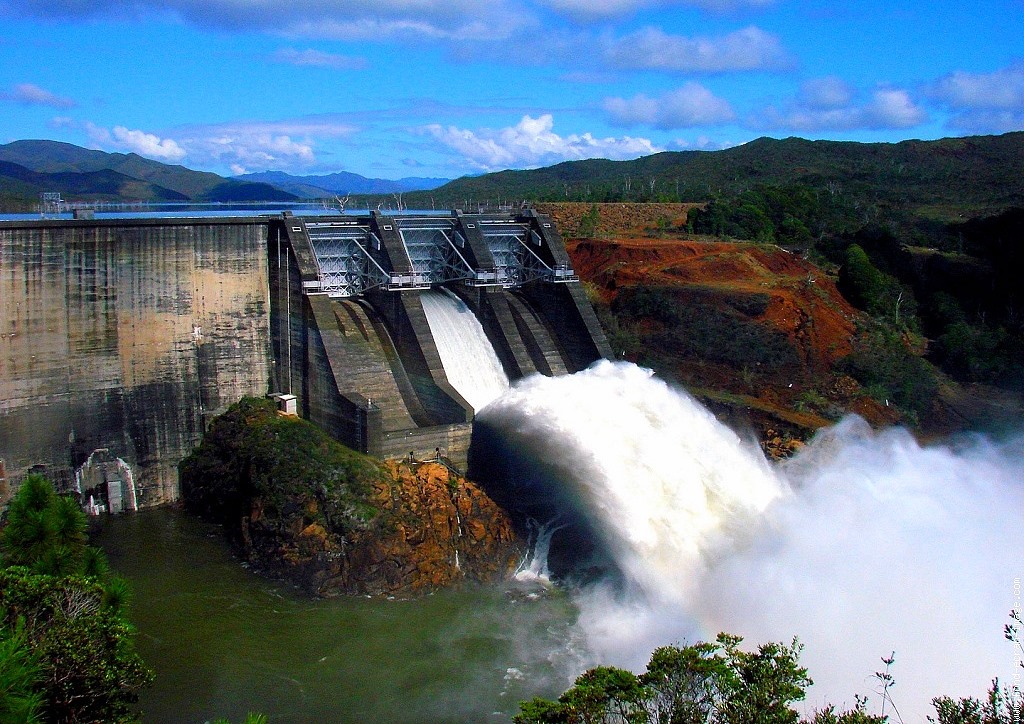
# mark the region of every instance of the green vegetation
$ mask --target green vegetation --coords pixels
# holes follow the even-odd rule
[[[1001,687],[997,678],[992,684],[985,699],[979,700],[972,697],[953,699],[947,696],[935,697],[932,702],[938,718],[927,717],[929,721],[939,724],[1018,724],[1024,720],[1024,698],[1018,688]]]
[[[585,672],[556,702],[537,698],[523,703],[515,721],[519,724],[534,724],[620,722],[631,724],[659,724],[666,721],[693,724],[797,724],[800,715],[790,705],[804,698],[806,688],[812,683],[806,668],[799,665],[800,646],[795,640],[791,644],[767,643],[752,652],[740,650],[741,638],[722,633],[711,643],[699,643],[686,647],[667,646],[655,650],[645,672],[639,675],[612,667],[598,667]],[[814,724],[881,724],[886,718],[867,714],[864,709],[865,701],[859,699],[854,709],[839,714],[831,707],[817,713],[810,721]]]
[[[702,209],[696,209],[689,215],[688,225],[691,232],[777,244],[796,250],[806,250],[812,246],[814,238],[819,237],[829,228],[843,228],[850,224],[851,210],[842,205],[824,202],[829,197],[807,186],[791,184],[783,186],[760,186],[733,197],[715,197]]]
[[[264,714],[249,712],[243,722],[243,724],[268,724],[268,719]],[[212,721],[212,724],[230,724],[229,720],[223,718]]]
[[[405,201],[410,208],[430,208],[430,202],[471,206],[490,200],[613,202],[707,202],[717,197],[731,197],[761,186],[782,187],[795,183],[813,190],[826,204],[841,203],[866,223],[877,208],[907,207],[922,217],[938,214],[949,221],[961,214],[971,216],[992,208],[1024,204],[1024,180],[1018,172],[1024,153],[1024,132],[997,135],[885,144],[762,138],[722,151],[663,152],[631,161],[581,160],[528,171],[507,171],[459,179],[432,191],[406,194]]]
[[[251,500],[261,498],[266,519],[290,518],[298,501],[310,496],[316,499],[316,507],[302,513],[310,520],[342,534],[353,528],[364,528],[378,513],[367,501],[372,485],[384,475],[379,462],[344,447],[310,422],[279,415],[270,400],[245,398],[216,419],[204,436],[202,444],[179,465],[183,497],[190,509],[214,521],[227,524],[232,534],[240,533],[236,526],[250,513]]]
[[[597,236],[599,229],[600,221],[599,210],[596,205],[591,205],[587,212],[581,219],[578,232],[579,236],[586,238],[591,238]]]
[[[926,363],[909,359],[920,354],[908,340],[920,334],[933,341],[927,348],[927,361],[962,383],[986,383],[1019,390],[1024,389],[1024,302],[1017,276],[1024,267],[1024,208],[1009,208],[998,215],[949,224],[911,213],[910,205],[850,204],[849,199],[800,186],[761,187],[732,196],[716,198],[705,209],[690,214],[691,231],[721,236],[775,242],[806,253],[824,265],[838,267],[840,292],[855,306],[870,314],[875,323],[867,325],[847,366],[850,373],[869,388],[879,400],[889,400],[917,415],[928,410],[937,386],[936,371]]]
[[[890,721],[885,712],[894,678],[888,669],[896,657],[882,658],[886,670],[875,674],[884,700],[879,715],[867,712],[867,698],[856,696],[854,708],[839,712],[830,704],[802,721],[792,704],[805,698],[806,689],[812,682],[807,669],[799,665],[800,646],[795,640],[789,644],[767,643],[750,652],[739,649],[742,638],[720,632],[714,643],[702,642],[684,647],[668,646],[655,650],[644,673],[637,675],[619,668],[600,666],[583,673],[556,701],[538,698],[520,704],[520,712],[513,720],[518,724],[796,724],[883,724]],[[1024,717],[1024,696],[1018,687],[1001,687],[996,679],[983,702],[971,697],[956,699],[940,695],[932,700],[938,718],[927,717],[938,724],[1018,724]],[[1007,637],[1016,642],[1016,629],[1009,625]],[[1019,622],[1019,613],[1010,613]]]
[[[13,628],[0,628],[0,721],[4,724],[34,724],[39,721],[44,697],[39,689],[41,675],[38,655],[31,649],[24,630],[24,624]]]
[[[102,551],[87,546],[85,516],[74,499],[56,495],[50,483],[39,475],[28,475],[8,508],[0,545],[3,556],[0,572],[0,721],[76,722],[81,721],[123,722],[136,720],[131,708],[153,676],[134,651],[131,628],[124,616],[128,590],[124,580],[110,576]]]
[[[795,369],[799,364],[799,359],[784,334],[750,319],[766,310],[769,299],[766,294],[727,293],[715,290],[702,290],[698,288],[633,287],[623,290],[612,305],[618,328],[634,329],[636,336],[632,347],[622,346],[629,353],[637,356],[639,362],[660,371],[670,369],[672,359],[702,359],[727,364],[738,369],[755,367],[767,372],[782,372]]]

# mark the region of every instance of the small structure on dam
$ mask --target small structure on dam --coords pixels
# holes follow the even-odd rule
[[[510,380],[534,373],[554,375],[578,370],[611,353],[551,219],[526,210],[509,214],[291,216],[0,221],[0,462],[10,495],[26,472],[40,470],[68,491],[79,485],[97,459],[117,461],[119,484],[105,487],[109,507],[152,506],[178,498],[177,463],[195,448],[211,418],[245,395],[282,394],[298,414],[319,424],[349,447],[381,457],[442,454],[458,467],[465,466],[474,409],[448,380],[420,295],[442,287],[473,311]]]

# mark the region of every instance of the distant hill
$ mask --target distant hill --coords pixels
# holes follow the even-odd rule
[[[409,194],[404,201],[411,207],[434,200],[438,204],[472,204],[496,200],[573,201],[667,201],[698,202],[764,185],[802,184],[832,194],[840,194],[874,204],[912,208],[947,218],[1024,204],[1024,131],[1009,134],[894,143],[867,143],[761,138],[727,150],[666,152],[628,161],[590,160],[567,162],[536,170],[508,171],[458,179],[427,194]]]
[[[100,200],[118,200],[127,198],[148,201],[184,201],[189,199],[179,192],[108,169],[85,172],[70,172],[40,173],[14,163],[0,161],[0,188],[13,195],[35,198],[42,192],[57,190],[69,198],[84,195]]]
[[[387,194],[434,189],[448,183],[451,179],[410,177],[395,180],[368,178],[357,174],[345,172],[316,176],[295,176],[282,172],[269,171],[242,175],[234,178],[239,180],[265,182],[303,198],[321,198],[335,195],[358,194]]]
[[[26,140],[0,145],[0,197],[6,201],[17,198],[29,202],[34,201],[43,191],[59,191],[67,200],[182,201],[283,201],[296,200],[297,196],[267,184],[226,179],[216,174],[191,170],[183,166],[165,164],[133,154],[110,153],[82,148],[72,144],[42,140]]]

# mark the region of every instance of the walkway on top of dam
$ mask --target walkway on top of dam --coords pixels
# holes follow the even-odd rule
[[[442,284],[455,282],[474,287],[517,287],[532,281],[565,282],[578,281],[566,257],[553,256],[544,238],[554,231],[550,224],[531,215],[519,216],[504,214],[466,216],[457,212],[450,216],[386,216],[376,213],[366,216],[306,219],[291,217],[286,220],[292,233],[305,232],[313,251],[318,269],[318,280],[303,282],[305,292],[326,294],[332,297],[349,297],[361,295],[373,289],[393,291],[430,288]]]

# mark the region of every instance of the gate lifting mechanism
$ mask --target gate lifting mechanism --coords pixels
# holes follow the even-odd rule
[[[412,273],[387,272],[369,250],[381,252],[382,244],[369,225],[349,222],[308,222],[306,228],[319,268],[319,291],[333,297],[352,297],[379,287],[391,291],[423,289],[450,282],[461,282],[468,286],[487,286],[516,287],[532,281],[563,283],[579,280],[567,263],[550,267],[529,245],[542,246],[542,238],[525,223],[495,223],[480,230],[495,263],[494,270],[475,270],[463,253],[467,244],[454,219],[394,219],[411,267]]]

